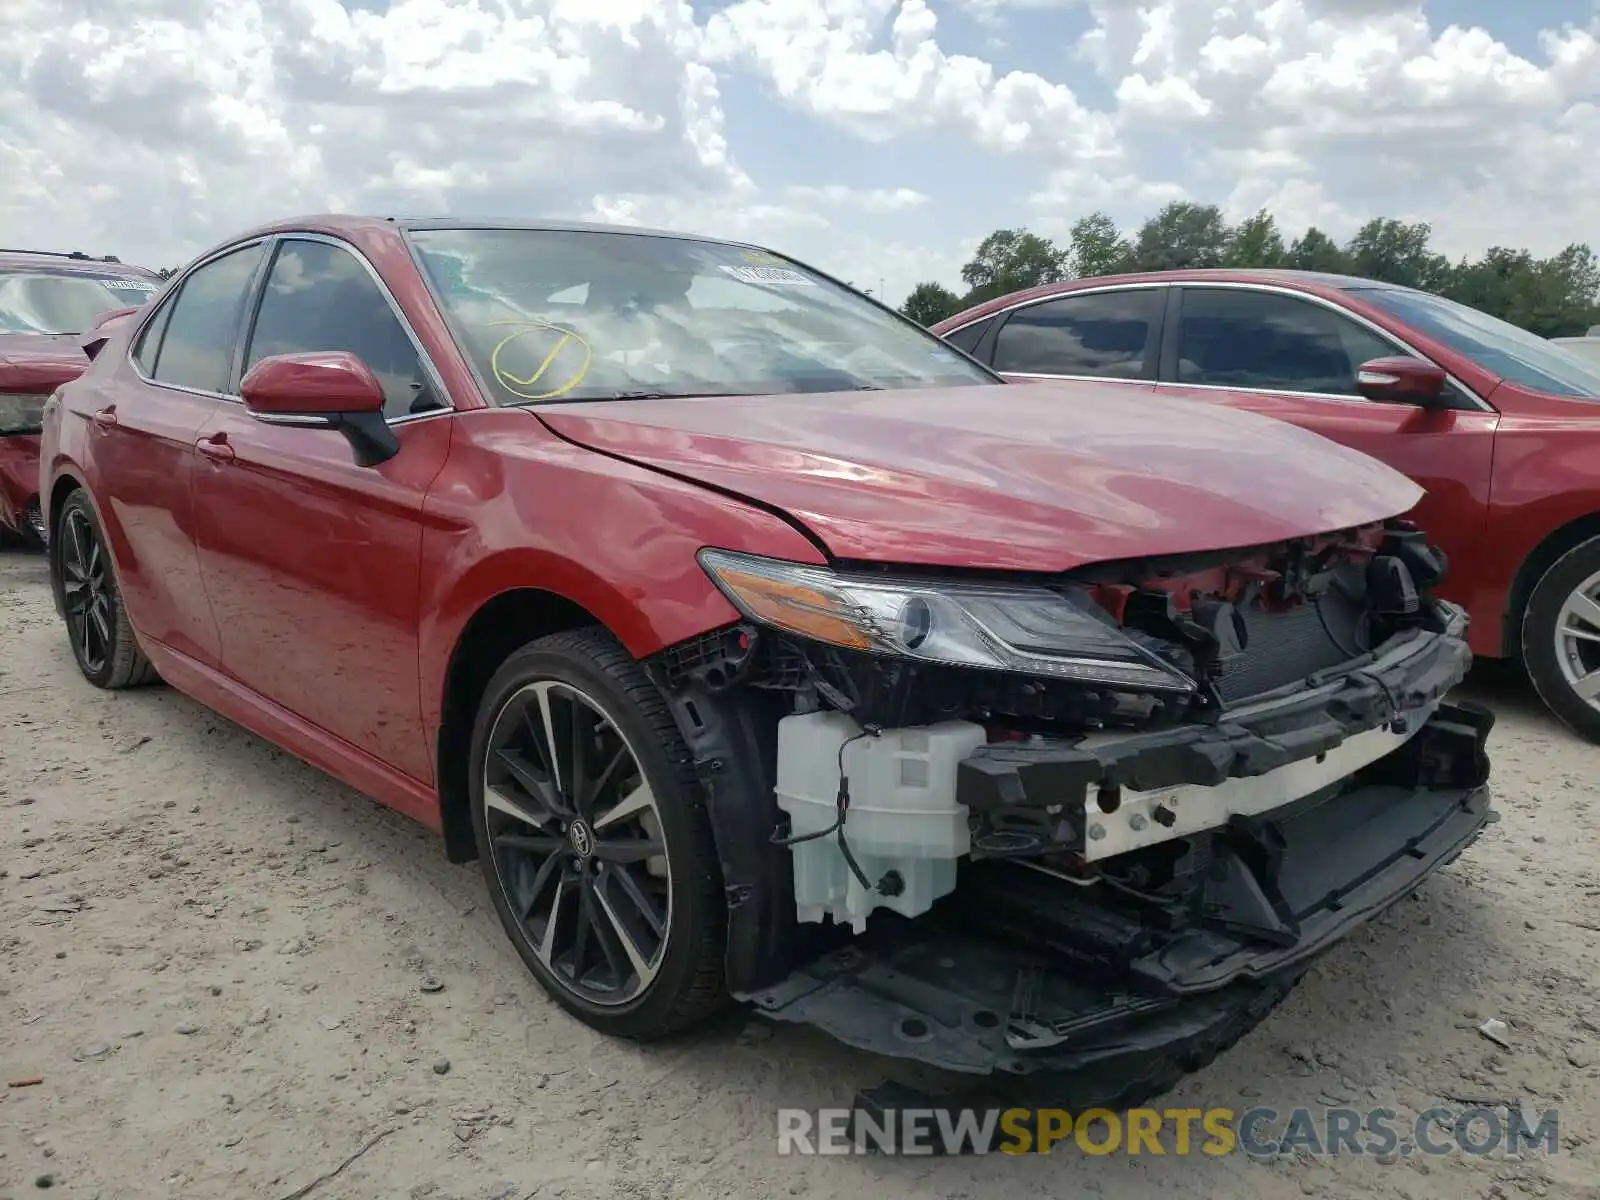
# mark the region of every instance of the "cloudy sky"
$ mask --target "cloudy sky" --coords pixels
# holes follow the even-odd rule
[[[1467,254],[1499,241],[1549,252],[1572,240],[1600,241],[1600,4],[1595,0],[641,0],[6,0],[0,59],[0,244],[110,252],[153,266],[175,265],[248,224],[292,213],[330,210],[582,217],[662,225],[760,240],[898,299],[920,278],[954,282],[967,251],[990,229],[1021,224],[1057,235],[1085,212],[1103,208],[1130,228],[1172,197],[1214,202],[1236,217],[1266,205],[1292,233],[1313,222],[1342,237],[1372,214],[1430,220],[1441,249]]]

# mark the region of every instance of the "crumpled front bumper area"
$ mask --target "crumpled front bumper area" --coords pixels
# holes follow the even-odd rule
[[[38,474],[39,438],[33,434],[0,435],[0,526],[18,533],[31,532],[42,541],[44,537],[43,525],[39,517]]]
[[[774,1019],[811,1024],[852,1046],[953,1071],[977,1074],[1072,1070],[1155,1050],[1177,1054],[1304,972],[1315,957],[1410,893],[1473,842],[1491,818],[1485,742],[1494,717],[1474,706],[1443,704],[1405,743],[1336,787],[1215,831],[1212,865],[1198,905],[1175,920],[1130,903],[1102,883],[1077,884],[1019,861],[966,861],[957,891],[914,922],[883,913],[860,938],[809,963],[780,982],[745,997]],[[1392,710],[1404,709],[1414,696],[1391,696]]]

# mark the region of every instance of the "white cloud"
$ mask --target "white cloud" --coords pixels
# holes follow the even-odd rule
[[[1537,32],[1539,5],[1505,8],[1489,31],[1431,22],[1425,0],[823,0],[403,0],[380,9],[350,9],[332,0],[7,0],[0,83],[0,242],[91,249],[169,266],[248,224],[295,211],[334,209],[582,216],[695,229],[767,242],[896,297],[924,276],[952,283],[970,246],[990,228],[1024,221],[1053,234],[1098,207],[1130,225],[1174,197],[1218,202],[1234,217],[1269,206],[1292,235],[1313,222],[1341,236],[1372,214],[1430,220],[1441,248],[1459,255],[1500,241],[1546,251],[1596,234],[1593,197],[1600,194],[1600,24]],[[814,137],[785,144],[778,177],[770,139],[742,144],[729,133],[730,88],[792,111],[784,128],[811,128]],[[1043,56],[1028,26],[1071,8],[1091,31]],[[748,139],[762,116],[742,110],[732,128]]]
[[[786,188],[786,195],[796,203],[810,203],[874,213],[894,213],[920,207],[928,203],[930,198],[924,193],[908,188],[877,188],[858,190],[835,184],[817,186],[802,185]]]

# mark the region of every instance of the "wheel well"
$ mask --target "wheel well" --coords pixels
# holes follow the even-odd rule
[[[538,589],[519,589],[498,595],[482,606],[468,622],[452,654],[446,674],[437,750],[437,777],[447,858],[460,864],[476,859],[476,847],[471,823],[467,776],[473,725],[487,684],[506,658],[528,642],[555,633],[599,623],[587,610],[563,597]]]
[[[1550,533],[1527,557],[1517,572],[1509,597],[1503,625],[1503,644],[1508,658],[1521,659],[1521,625],[1531,594],[1541,578],[1556,561],[1579,544],[1600,535],[1600,513],[1593,513],[1576,519]]]
[[[70,476],[62,476],[53,486],[50,498],[50,511],[53,519],[59,519],[61,507],[69,495],[80,488],[81,484],[75,479]]]

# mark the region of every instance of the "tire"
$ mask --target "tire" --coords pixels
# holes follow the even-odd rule
[[[723,971],[727,916],[720,871],[702,785],[663,697],[642,669],[608,633],[591,627],[540,638],[511,655],[491,679],[478,710],[469,757],[469,795],[478,860],[503,926],[531,973],[562,1008],[601,1033],[646,1042],[705,1023],[728,1004]],[[552,773],[547,751],[551,743],[566,747],[565,780],[559,757]],[[586,805],[577,780],[601,780]],[[568,736],[580,723],[597,717],[584,738]],[[580,741],[586,746],[582,767],[571,757]]]
[[[72,492],[63,503],[49,547],[50,570],[57,586],[62,587],[69,641],[83,678],[99,689],[113,690],[151,684],[160,678],[139,647],[116,582],[114,565],[98,518],[84,491]],[[89,611],[80,620],[74,614],[76,596],[82,595]],[[80,574],[84,583],[74,582]]]
[[[1600,672],[1600,641],[1561,636],[1561,628],[1574,626],[1580,620],[1568,610],[1569,601],[1578,606],[1583,592],[1592,596],[1600,591],[1600,536],[1584,542],[1565,553],[1545,572],[1533,589],[1521,625],[1521,648],[1523,661],[1536,692],[1551,711],[1570,728],[1591,742],[1600,742],[1600,690],[1592,701],[1581,693],[1574,679],[1587,671]],[[1600,608],[1595,609],[1587,630],[1600,640]],[[1600,686],[1600,673],[1593,680]]]

